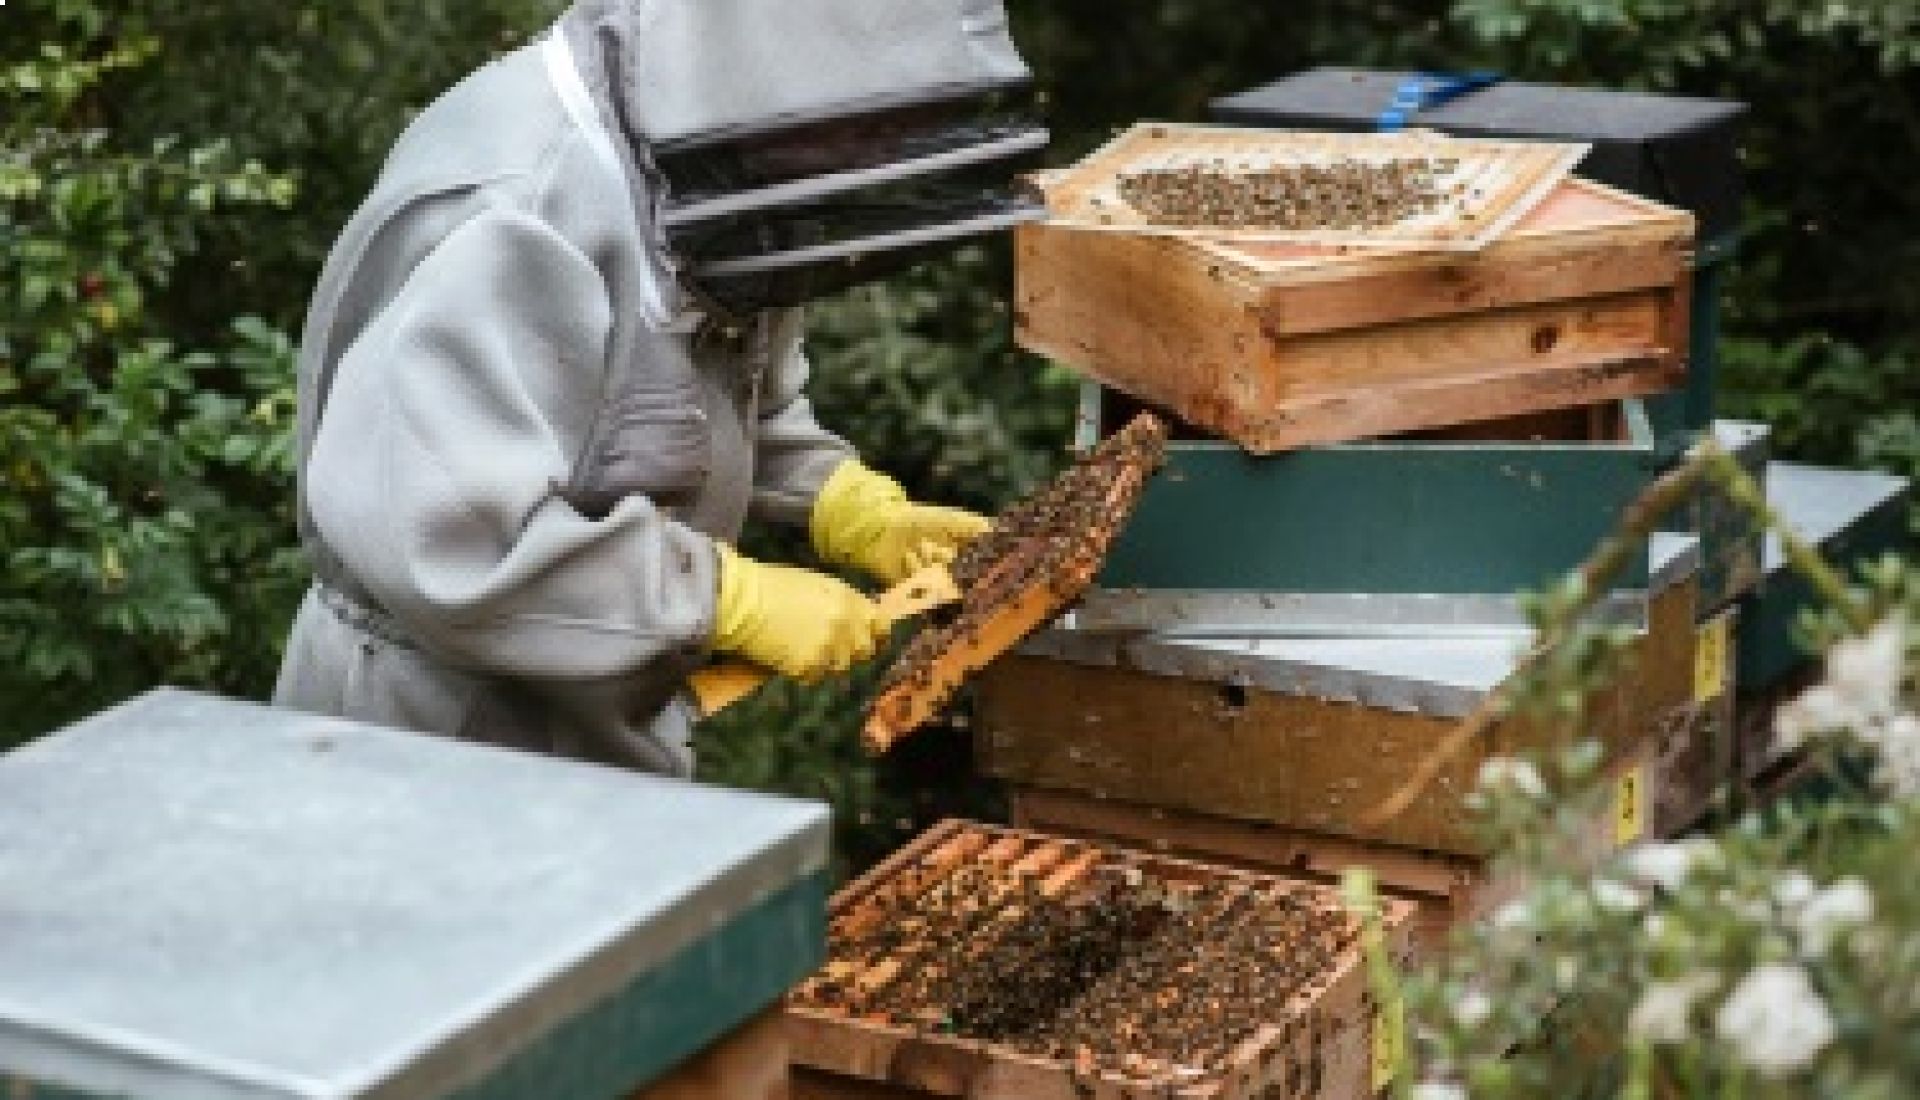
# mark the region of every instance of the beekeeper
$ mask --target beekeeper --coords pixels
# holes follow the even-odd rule
[[[689,674],[725,653],[804,680],[844,670],[874,653],[884,630],[868,597],[826,574],[751,560],[732,548],[749,516],[806,528],[821,558],[889,584],[953,555],[985,522],[963,511],[918,505],[817,423],[806,398],[801,303],[1037,215],[1032,204],[993,188],[964,186],[1045,145],[1045,132],[1001,114],[1005,95],[1029,81],[998,0],[581,0],[543,39],[482,69],[428,108],[402,138],[327,263],[308,317],[300,364],[299,521],[317,577],[292,633],[275,698],[290,708],[674,774],[691,770]]]

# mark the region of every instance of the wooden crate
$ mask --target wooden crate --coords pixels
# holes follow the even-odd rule
[[[1448,764],[1425,798],[1391,822],[1371,823],[1365,816],[1408,782],[1432,750],[1472,708],[1447,699],[1396,698],[1388,705],[1248,684],[1229,662],[1219,680],[1138,671],[1119,658],[1108,667],[1045,656],[1020,655],[1001,661],[979,681],[976,753],[982,771],[1017,786],[1065,791],[1369,841],[1469,856],[1483,854],[1465,803],[1485,759],[1540,749],[1553,735],[1519,720],[1503,721]],[[1673,583],[1653,599],[1648,628],[1634,645],[1634,671],[1595,698],[1589,730],[1605,744],[1613,761],[1621,760],[1673,713],[1696,702],[1697,582]]]
[[[1380,1091],[1398,1068],[1395,1045],[1402,1033],[1399,1022],[1381,1015],[1369,989],[1357,940],[1339,952],[1331,968],[1296,997],[1286,1019],[1275,1020],[1237,1049],[1224,1076],[1184,1085],[1129,1080],[956,1035],[909,1028],[803,1004],[798,995],[787,1008],[797,1096],[819,1100],[881,1100],[888,1097],[966,1097],[984,1100],[1124,1100],[1130,1098],[1368,1097]],[[837,896],[833,904],[834,924],[889,919],[891,899],[922,897],[962,867],[986,860],[1068,880],[1100,861],[1113,861],[1173,881],[1239,881],[1264,888],[1280,886],[1310,895],[1313,904],[1339,909],[1338,894],[1321,887],[1238,870],[1023,831],[950,821],[927,833]],[[1388,948],[1399,961],[1410,958],[1412,905],[1395,901],[1385,907]],[[829,966],[822,979],[863,983],[871,974],[835,975]],[[874,969],[911,965],[890,959]]]
[[[787,1100],[790,1094],[788,1076],[790,1047],[784,1016],[776,1009],[768,1012],[719,1041],[666,1077],[634,1094],[631,1100],[770,1100]]]
[[[1692,216],[1588,181],[1568,180],[1497,243],[1478,253],[1412,252],[1294,244],[1255,244],[1076,229],[1048,223],[1017,229],[1016,329],[1022,344],[1259,454],[1657,393],[1683,385],[1689,346]]]

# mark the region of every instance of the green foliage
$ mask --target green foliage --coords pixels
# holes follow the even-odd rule
[[[291,348],[284,336],[258,321],[238,321],[213,350],[192,350],[177,343],[166,316],[151,309],[209,230],[236,212],[284,207],[292,185],[218,141],[190,147],[168,138],[130,145],[87,123],[93,103],[156,62],[153,39],[117,32],[80,48],[58,42],[0,66],[0,289],[0,700],[0,742],[28,734],[164,679],[238,691],[256,687],[268,673],[300,571],[286,537]],[[58,28],[72,29],[84,9],[69,7]]]
[[[813,310],[809,348],[822,365],[811,390],[826,420],[866,454],[883,457],[888,470],[923,498],[997,509],[1052,474],[1066,454],[1078,377],[1021,352],[1014,345],[1004,288],[1012,282],[1005,248],[975,249],[881,287],[857,290]]]
[[[1455,0],[1453,25],[1464,36],[1459,57],[1531,79],[1735,98],[1754,105],[1744,147],[1750,194],[1748,227],[1725,303],[1729,338],[1722,378],[1725,414],[1769,421],[1788,455],[1837,464],[1868,464],[1909,476],[1920,475],[1914,418],[1920,395],[1920,282],[1888,275],[1920,264],[1920,188],[1914,188],[1906,157],[1875,152],[1912,149],[1920,140],[1920,6],[1904,0]]]
[[[101,122],[133,144],[175,135],[219,135],[241,155],[286,169],[299,186],[299,203],[266,216],[237,215],[208,226],[206,248],[187,264],[182,290],[167,305],[176,323],[217,332],[241,301],[290,331],[297,331],[318,268],[340,228],[368,190],[393,141],[418,110],[481,64],[536,35],[565,5],[558,0],[350,0],[320,4],[306,0],[150,0],[134,5],[105,5],[96,0],[59,0],[53,6],[83,13],[91,42],[107,27],[159,44],[159,63],[92,105]],[[224,292],[208,295],[199,288],[216,278]]]

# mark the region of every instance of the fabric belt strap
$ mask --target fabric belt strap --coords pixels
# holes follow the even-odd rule
[[[416,651],[418,647],[412,642],[388,614],[365,606],[324,581],[315,581],[315,587],[321,603],[344,625],[399,648]]]
[[[1421,73],[1400,84],[1390,105],[1376,118],[1378,132],[1393,133],[1402,131],[1417,114],[1443,105],[1468,94],[1499,84],[1505,79],[1503,74],[1490,71],[1476,71],[1462,74]]]

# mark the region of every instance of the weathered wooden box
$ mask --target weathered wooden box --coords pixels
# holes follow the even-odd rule
[[[1748,106],[1738,102],[1541,85],[1508,80],[1412,115],[1407,125],[1457,135],[1591,143],[1592,151],[1577,169],[1582,176],[1691,212],[1699,219],[1701,244],[1696,260],[1689,381],[1685,393],[1661,396],[1648,404],[1660,432],[1704,432],[1714,415],[1721,304],[1727,274],[1743,231],[1743,174],[1739,146]],[[1369,132],[1379,127],[1382,113],[1415,74],[1343,68],[1320,68],[1297,73],[1265,86],[1215,100],[1212,117],[1238,125]]]
[[[1234,243],[1040,225],[1017,230],[1016,331],[1023,345],[1261,454],[1671,391],[1685,383],[1689,341],[1691,216],[1597,184],[1571,179],[1497,243],[1478,253],[1394,252],[1310,245]]]
[[[837,896],[833,903],[828,967],[791,997],[788,1012],[798,1095],[805,1098],[966,1097],[982,1100],[1122,1100],[1126,1098],[1357,1098],[1374,1096],[1392,1077],[1402,1025],[1377,1006],[1367,984],[1357,921],[1347,914],[1335,891],[1311,884],[1031,832],[950,822],[928,833]],[[1228,908],[1282,904],[1325,915],[1323,927],[1339,929],[1337,941],[1297,946],[1317,966],[1296,973],[1301,984],[1274,1019],[1244,1019],[1208,1040],[1219,1048],[1204,1069],[1110,1071],[1086,1059],[1048,1059],[956,1032],[959,1005],[941,1020],[901,1021],[854,1006],[850,999],[884,989],[905,975],[989,965],[991,943],[1030,935],[1015,929],[1026,911],[1098,874],[1113,874],[1220,891]],[[969,913],[970,942],[930,944],[917,940],[940,912],[958,906]],[[1389,901],[1384,914],[1388,949],[1397,961],[1409,958],[1412,906]],[[898,928],[884,958],[842,957],[841,945],[879,927]],[[1039,974],[984,974],[988,981],[1015,989]],[[1177,998],[1183,978],[1169,974],[1165,996]],[[1103,970],[1089,958],[1084,980],[1097,981]]]
[[[1627,402],[1500,421],[1412,438],[1314,448],[1284,455],[1254,456],[1229,443],[1184,437],[1169,444],[1167,468],[1148,487],[1131,522],[1114,544],[1097,587],[1085,600],[1082,623],[1096,629],[1238,633],[1433,633],[1526,627],[1518,593],[1556,580],[1582,563],[1658,475],[1662,463],[1640,401]],[[1619,576],[1610,609],[1625,622],[1644,623],[1649,574],[1641,558]],[[1083,443],[1125,414],[1128,403],[1110,391],[1089,385],[1084,398]]]
[[[1431,750],[1521,670],[1527,634],[1363,638],[1130,636],[1064,627],[1043,635],[984,674],[978,686],[976,757],[983,772],[1021,787],[1073,792],[1426,850],[1478,856],[1482,850],[1466,802],[1485,759],[1543,748],[1553,735],[1516,719],[1504,721],[1449,763],[1417,804],[1387,822],[1369,821],[1369,814],[1413,778]],[[1675,713],[1697,702],[1697,561],[1693,541],[1662,537],[1673,561],[1661,561],[1648,624],[1635,641],[1632,672],[1593,699],[1589,728],[1616,761],[1625,758]]]
[[[144,697],[0,758],[0,1032],[0,1094],[12,1098],[137,1097],[141,1100],[517,1100],[714,1095],[760,1100],[781,1087],[784,1037],[755,1022],[820,963],[825,942],[828,817],[826,807],[713,789],[165,690]]]
[[[1219,815],[1110,799],[1079,792],[1019,786],[1011,796],[1014,822],[1022,827],[1141,846],[1156,851],[1333,883],[1354,867],[1369,869],[1388,893],[1418,906],[1413,932],[1416,961],[1439,956],[1459,927],[1488,918],[1524,888],[1525,882],[1497,872],[1485,858],[1363,840]],[[1706,651],[1717,643],[1703,635],[1704,649],[1695,666],[1697,699],[1668,713],[1608,774],[1609,797],[1581,833],[1588,854],[1599,855],[1649,839],[1678,837],[1702,822],[1728,791],[1733,762],[1733,688],[1730,663]],[[1713,627],[1723,641],[1731,631],[1731,611]]]
[[[631,1095],[628,1100],[791,1100],[790,1044],[784,1016],[778,1009],[773,1009],[716,1041],[661,1079]]]

